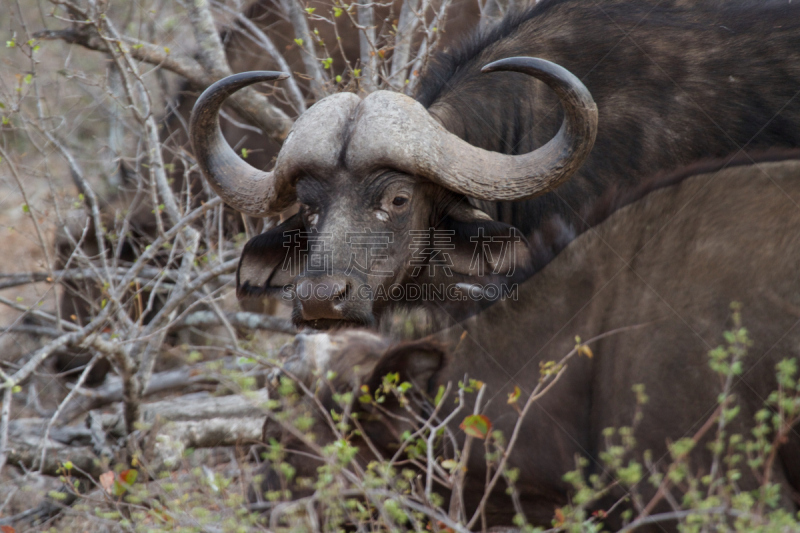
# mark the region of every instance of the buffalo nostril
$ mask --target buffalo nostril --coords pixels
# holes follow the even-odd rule
[[[302,299],[306,299],[310,298],[313,294],[314,285],[311,281],[307,279],[302,279],[298,284],[296,288],[296,292],[298,296]]]
[[[327,319],[341,319],[346,305],[345,300],[349,297],[351,282],[344,277],[331,276],[303,279],[297,284],[297,301],[304,320]]]
[[[349,282],[334,282],[332,286],[331,293],[332,298],[341,300],[346,298],[349,291]]]

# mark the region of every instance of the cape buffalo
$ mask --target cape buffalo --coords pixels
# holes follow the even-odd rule
[[[696,435],[717,407],[725,383],[709,366],[708,352],[725,343],[723,333],[738,327],[731,319],[730,303],[740,302],[742,321],[752,343],[731,386],[741,410],[725,429],[727,435],[740,434],[749,439],[755,413],[765,407],[771,391],[778,389],[775,376],[776,362],[800,357],[800,294],[797,289],[800,254],[800,160],[729,169],[692,177],[673,187],[661,189],[624,208],[568,245],[552,262],[519,287],[518,301],[501,301],[459,324],[421,341],[393,347],[377,334],[356,330],[298,336],[286,368],[302,379],[335,371],[334,389],[366,384],[374,392],[387,372],[397,372],[431,399],[442,384],[463,380],[465,375],[482,380],[488,388],[484,414],[509,438],[518,416],[505,400],[517,385],[525,397],[537,384],[548,361],[557,361],[576,346],[576,334],[584,340],[627,327],[592,344],[593,357],[574,357],[558,382],[526,415],[508,465],[519,470],[518,487],[521,505],[531,523],[549,526],[557,508],[569,504],[575,490],[562,476],[575,468],[576,456],[589,460],[588,473],[602,473],[600,454],[606,447],[604,428],[631,425],[636,407],[634,385],[643,384],[649,397],[634,435],[637,442],[632,456],[643,464],[646,449],[662,473],[669,460],[668,443]],[[800,436],[789,430],[771,468],[772,480],[780,491],[776,503],[795,513],[800,505]],[[374,448],[353,441],[359,448],[359,461],[367,462],[376,456],[393,457],[401,430],[398,419],[382,413],[370,423],[370,408],[355,400],[353,410],[363,410],[362,425]],[[472,511],[481,495],[486,475],[483,449],[473,447],[467,469],[466,506]],[[514,511],[501,487],[490,500],[488,523],[510,525]],[[690,465],[701,477],[711,470],[711,451],[704,445],[715,437],[716,422],[692,452]],[[735,483],[743,491],[755,489],[761,482],[745,464],[736,465],[742,477]],[[298,449],[296,441],[268,419],[263,437],[282,439],[288,449]],[[289,454],[300,475],[313,476],[318,463]],[[324,384],[317,395],[325,412],[338,407]],[[646,504],[656,490],[648,481],[638,484]],[[788,420],[800,418],[798,406],[782,411]],[[327,425],[319,424],[317,443],[325,444]],[[461,417],[450,423],[460,442],[466,437],[456,428]],[[275,472],[266,477],[265,486],[274,490]],[[609,495],[612,503],[626,491],[620,487]],[[445,407],[438,415],[442,419],[452,407]]]
[[[686,8],[641,1],[584,2],[579,0],[549,0],[504,19],[497,27],[461,44],[430,66],[423,76],[416,100],[382,90],[369,95],[335,94],[316,103],[297,122],[271,173],[251,166],[237,157],[217,131],[217,109],[228,93],[271,76],[234,77],[218,84],[195,107],[191,133],[200,168],[220,195],[233,207],[252,216],[266,216],[299,200],[301,212],[278,227],[251,240],[242,254],[237,289],[240,300],[261,299],[268,294],[308,295],[295,298],[294,318],[297,323],[319,327],[341,324],[371,324],[394,299],[374,296],[393,287],[462,283],[483,284],[497,276],[523,278],[542,267],[574,237],[618,207],[664,184],[664,172],[703,158],[750,158],[749,153],[769,149],[794,149],[800,145],[800,99],[794,97],[800,80],[800,5],[743,5]],[[570,180],[592,143],[591,110],[519,72],[481,71],[488,64],[514,56],[536,56],[565,67],[585,84],[600,109],[595,148]],[[520,242],[511,255],[504,240]],[[573,83],[567,93],[581,90]]]
[[[104,224],[112,231],[120,228],[119,220],[122,214],[131,213],[126,234],[120,235],[123,245],[119,258],[123,265],[136,260],[140,252],[158,233],[149,189],[137,182],[133,170],[122,164],[120,168],[121,185],[118,192],[103,200]],[[186,153],[191,153],[187,126],[191,110],[202,88],[185,81],[169,98],[168,111],[162,121],[163,156],[169,167],[174,191],[181,195],[191,190],[191,203],[198,205],[209,197],[196,170],[184,168]],[[304,72],[303,50],[296,42],[297,36],[282,9],[273,0],[255,0],[244,9],[242,16],[267,34],[292,71]],[[345,72],[359,66],[359,32],[347,16],[331,17],[333,24],[311,20],[310,27],[331,57],[330,71],[344,74],[345,81],[340,84],[332,82],[328,90],[353,83]],[[231,71],[237,72],[250,70],[280,68],[279,64],[266,53],[248,28],[234,19],[222,29],[221,34]],[[261,135],[232,109],[227,109],[228,114],[221,124],[225,137],[238,150],[247,149],[249,163],[260,168],[270,164],[280,149],[280,143]],[[82,282],[66,282],[61,300],[61,315],[83,324],[96,313],[102,299],[100,283],[93,279]],[[63,268],[73,253],[75,244],[88,226],[82,245],[89,257],[94,257],[99,248],[89,213],[81,211],[69,217],[66,225],[58,230],[55,240],[58,260],[55,269]],[[447,46],[456,36],[477,25],[480,15],[477,2],[464,0],[450,2],[445,25],[440,28],[440,46]],[[395,32],[388,30],[400,13],[402,1],[374,5],[376,20],[380,21],[377,46],[387,60],[391,58]],[[302,103],[280,94],[275,103],[290,116],[295,116],[313,96],[304,77],[296,76]],[[69,349],[54,356],[57,372],[71,371],[85,366],[92,357],[86,352]],[[227,208],[220,224],[226,236],[234,236],[247,230],[257,233],[262,230],[261,224],[253,223],[247,229],[241,215]],[[103,381],[109,367],[106,360],[99,360],[88,379],[89,385]],[[312,0],[304,3],[304,9],[329,14],[334,5],[328,0]],[[421,34],[417,32],[409,50],[413,59],[417,51]],[[427,18],[442,5],[436,1],[428,5]],[[104,244],[111,250],[116,244],[109,240]],[[71,267],[80,266],[73,259]],[[403,84],[398,74],[397,84]]]

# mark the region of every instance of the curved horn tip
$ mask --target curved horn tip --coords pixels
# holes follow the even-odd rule
[[[230,75],[216,81],[206,88],[195,103],[192,110],[191,118],[191,122],[194,122],[199,111],[205,109],[210,105],[210,109],[218,109],[222,102],[232,94],[242,88],[256,83],[283,80],[289,78],[290,74],[277,71],[247,71]]]
[[[208,87],[205,92],[213,93],[221,89],[233,92],[243,87],[257,83],[284,80],[290,77],[290,74],[278,71],[244,71],[246,72],[235,73],[218,80]]]
[[[559,64],[540,58],[522,56],[502,59],[489,63],[480,70],[484,73],[488,72],[507,71],[523,73],[541,80],[558,92],[565,89],[576,96],[581,100],[584,107],[594,107],[595,103],[589,91],[580,79],[571,72]]]
[[[553,62],[539,58],[523,56],[506,58],[491,62],[482,68],[481,72],[486,73],[500,71],[515,71],[523,69],[533,69],[547,72],[554,69],[559,70],[564,69]]]
[[[282,80],[287,78],[291,75],[285,72],[277,71],[266,71],[259,70],[255,71],[245,71],[233,74],[222,79],[243,76],[256,76],[271,77],[277,80]]]
[[[226,77],[218,81],[231,81],[241,79],[263,78],[262,81],[275,81],[284,80],[290,77],[290,74],[278,71],[245,71],[243,72],[237,73]]]

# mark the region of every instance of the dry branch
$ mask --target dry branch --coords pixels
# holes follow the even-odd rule
[[[253,372],[256,366],[249,362],[243,363],[239,357],[228,357],[218,360],[190,365],[178,369],[153,374],[143,393],[143,397],[166,392],[191,389],[191,387],[203,384],[215,384],[219,382],[220,371],[237,370],[247,372]],[[109,377],[104,385],[95,389],[84,389],[80,390],[80,396],[88,401],[84,404],[74,403],[63,410],[62,420],[68,422],[89,411],[123,400],[123,386],[119,377]],[[265,375],[272,370],[267,367],[255,371],[256,375]]]
[[[103,281],[97,270],[89,268],[81,269],[56,270],[51,273],[47,272],[31,272],[8,274],[0,274],[0,290],[32,283],[39,283],[43,282],[54,283],[69,281],[79,281],[96,280],[99,284]],[[177,271],[170,269],[162,269],[154,267],[143,267],[134,280],[144,284],[158,278],[173,281],[177,278]],[[128,273],[129,269],[124,267],[119,267],[111,271],[112,277],[120,278]],[[233,276],[220,276],[221,283],[233,282]]]
[[[219,1],[213,1],[214,7],[234,17],[237,23],[244,29],[241,33],[266,51],[269,56],[278,64],[279,70],[289,75],[289,76],[283,83],[289,95],[297,113],[300,114],[306,110],[305,99],[297,83],[291,68],[267,34],[257,25],[241,13],[234,10]]]
[[[252,330],[263,330],[272,331],[289,334],[294,334],[298,332],[290,320],[268,315],[245,312],[230,312],[224,314],[225,318],[232,326]],[[201,327],[222,325],[221,319],[214,313],[210,311],[198,311],[187,316],[182,320],[170,326],[174,328],[189,327]]]
[[[358,0],[357,5],[357,14],[359,30],[359,40],[361,65],[363,70],[361,81],[362,85],[369,92],[374,91],[377,87],[378,72],[377,71],[377,56],[374,7],[370,0]]]
[[[269,103],[266,97],[249,88],[237,92],[230,97],[227,103],[242,117],[259,128],[264,134],[281,142],[288,134],[293,122],[283,111]],[[125,45],[119,48],[136,60],[143,61],[171,71],[185,78],[198,88],[205,88],[220,78],[209,73],[194,60],[165,50],[161,47],[145,42],[125,39]],[[60,40],[92,50],[109,53],[111,52],[105,40],[88,26],[82,26],[77,29],[40,31],[36,33],[35,37],[42,40]]]
[[[215,80],[195,60],[181,56],[156,45],[149,43],[126,38],[124,42],[125,50],[135,59],[159,66],[183,77],[198,87],[209,85]],[[96,34],[88,25],[61,30],[45,30],[34,33],[34,38],[42,40],[60,40],[70,44],[78,45],[91,50],[103,52],[109,52],[105,41]]]
[[[305,11],[299,0],[281,0],[281,5],[294,29],[298,45],[302,48],[303,52],[301,55],[309,80],[311,92],[318,100],[326,95],[325,85],[328,80],[328,76],[322,68],[316,56],[314,48],[314,42],[309,29]]]
[[[419,17],[416,11],[419,10],[420,0],[406,0],[402,5],[398,21],[395,42],[395,46],[392,57],[391,74],[390,79],[393,81],[399,81],[399,86],[403,88],[409,62],[411,43],[414,34],[419,23]],[[399,76],[400,80],[393,80]]]
[[[232,73],[225,56],[225,51],[215,26],[208,2],[204,0],[194,0],[187,3],[189,18],[200,50],[199,61],[215,80],[219,79]],[[257,125],[267,135],[281,142],[288,134],[293,121],[281,110],[270,103],[264,96],[257,93],[251,87],[235,92],[228,101],[239,115]]]
[[[259,439],[263,420],[263,410],[258,406],[268,398],[263,391],[246,398],[238,395],[214,397],[206,393],[197,393],[178,398],[142,405],[144,423],[160,421],[159,436],[163,442],[184,450],[189,447],[200,448],[235,445],[244,442],[254,442]],[[93,431],[91,427],[69,426],[53,427],[45,444],[47,452],[44,456],[44,465],[40,464],[40,451],[48,420],[43,418],[13,420],[9,426],[9,443],[7,450],[9,463],[29,468],[37,468],[47,475],[56,475],[65,461],[72,461],[75,466],[93,476],[99,475],[104,470],[95,464],[98,458],[93,447]],[[99,423],[100,432],[116,436],[124,435],[125,431],[122,414],[98,414],[90,417]],[[168,450],[164,447],[160,464],[164,463]]]
[[[93,475],[98,475],[103,472],[97,464],[97,458],[89,444],[91,440],[89,429],[80,427],[57,427],[52,429],[46,445],[48,452],[45,456],[45,461],[43,465],[39,465],[42,438],[49,420],[42,418],[35,419],[20,419],[11,421],[9,435],[8,458],[9,463],[28,469],[36,468],[46,475],[57,475],[64,462],[70,461],[79,469]]]

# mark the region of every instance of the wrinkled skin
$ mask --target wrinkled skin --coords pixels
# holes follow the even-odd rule
[[[780,359],[800,357],[799,296],[796,289],[800,247],[800,161],[730,169],[689,178],[678,185],[655,192],[616,213],[592,231],[576,239],[556,259],[520,287],[518,301],[499,302],[470,319],[419,342],[387,347],[387,340],[375,334],[349,332],[301,337],[291,349],[287,368],[307,381],[329,368],[337,371],[336,387],[346,391],[361,383],[376,384],[388,372],[396,372],[430,398],[441,385],[463,379],[464,374],[481,379],[488,386],[486,415],[508,438],[517,417],[504,399],[518,385],[525,396],[539,379],[540,362],[557,361],[574,347],[576,334],[584,341],[619,328],[629,328],[592,343],[593,357],[573,357],[560,381],[528,412],[508,466],[521,469],[517,486],[529,521],[547,528],[556,508],[567,504],[572,490],[561,476],[574,468],[576,455],[589,458],[589,473],[601,471],[598,455],[605,447],[603,428],[631,425],[635,411],[633,384],[643,384],[649,397],[636,433],[635,459],[649,449],[662,472],[668,464],[667,443],[693,436],[715,410],[723,382],[708,366],[708,351],[723,343],[723,332],[732,328],[730,302],[742,302],[742,320],[752,342],[732,390],[741,409],[726,431],[749,436],[754,416],[776,386],[775,365]],[[781,489],[780,505],[795,514],[800,504],[800,438],[795,430],[784,442],[773,465],[772,479]],[[481,447],[473,447],[468,470],[466,502],[472,510],[481,496],[485,473]],[[387,432],[393,418],[384,417],[364,430],[383,456],[393,453],[400,427]],[[489,503],[489,524],[509,525],[514,511],[500,489]],[[708,472],[712,456],[705,445],[715,432],[709,431],[690,457],[693,470]],[[737,485],[744,491],[759,485],[746,467]],[[288,460],[312,476],[315,467],[291,456]],[[326,410],[335,406],[324,386],[319,396]],[[646,501],[654,494],[653,486],[645,482],[639,487]],[[616,491],[597,507],[606,509],[623,494]],[[282,433],[267,421],[264,437],[279,437]],[[356,442],[365,463],[374,456],[364,445]],[[606,526],[619,527],[619,515],[610,516]],[[674,524],[663,523],[664,530],[674,530]],[[321,429],[318,442],[330,434]]]
[[[392,289],[412,285],[469,282],[479,270],[487,273],[498,272],[496,279],[507,282],[526,277],[527,257],[524,238],[511,226],[489,220],[474,221],[474,210],[458,203],[464,200],[444,189],[417,178],[393,172],[384,172],[365,183],[353,184],[347,172],[339,172],[322,179],[304,178],[298,185],[298,197],[301,203],[300,212],[276,228],[255,238],[246,246],[238,273],[238,293],[250,298],[266,295],[297,296],[292,319],[300,325],[321,328],[344,324],[372,326],[385,309],[393,304]],[[450,233],[444,238],[453,240],[453,248],[448,250],[448,273],[442,267],[427,270],[423,254],[415,252],[419,242],[436,242],[429,228]],[[300,241],[293,253],[283,236],[315,231],[321,234],[319,247],[321,251],[304,253],[302,249],[315,249],[308,241]],[[295,278],[296,268],[283,269],[285,259],[293,254],[302,257],[305,264],[329,265],[329,271],[302,270]],[[479,258],[481,264],[472,262],[477,244],[491,251]],[[256,279],[263,279],[275,289],[269,291],[250,283]],[[358,247],[358,243],[371,241],[376,247],[370,251]],[[295,292],[291,293],[284,289],[284,285],[293,285]],[[488,283],[492,278],[485,274],[483,282]],[[450,301],[440,300],[439,305],[446,306]],[[495,235],[499,242],[487,242]],[[273,270],[267,262],[278,263]],[[340,247],[341,242],[357,243]],[[448,296],[462,297],[451,291]],[[336,203],[328,203],[335,194]]]
[[[417,305],[420,301],[381,299],[358,293],[359,287],[370,286],[373,294],[392,285],[511,283],[524,279],[550,262],[571,240],[615,211],[651,191],[674,183],[672,170],[708,158],[734,159],[744,145],[749,155],[769,149],[797,149],[800,145],[800,101],[791,98],[800,82],[800,55],[775,51],[800,49],[800,6],[780,2],[754,7],[741,3],[725,6],[712,2],[686,10],[666,4],[628,1],[597,3],[567,0],[541,2],[520,15],[509,17],[492,31],[454,46],[424,73],[416,98],[444,128],[476,147],[507,154],[528,153],[549,141],[558,129],[562,115],[555,95],[540,83],[516,73],[481,74],[480,69],[491,61],[516,56],[540,57],[561,65],[581,79],[594,97],[600,113],[596,146],[582,168],[557,190],[523,202],[478,202],[386,167],[378,156],[369,172],[346,167],[347,137],[342,141],[341,156],[297,176],[297,194],[302,213],[281,226],[253,239],[243,252],[237,293],[242,302],[260,301],[266,296],[293,298],[283,287],[305,285],[320,288],[319,298],[294,298],[294,319],[301,326],[373,325],[387,309],[400,305]],[[433,280],[414,273],[414,253],[408,242],[409,231],[425,231],[430,228],[453,233],[447,244],[455,244],[455,250],[436,245],[427,257],[448,254],[453,264],[451,277],[438,270]],[[330,234],[330,272],[326,275],[305,269],[303,260],[315,261],[315,252],[309,252],[292,273],[284,269],[287,254],[296,244],[283,234],[292,230]],[[387,277],[349,271],[351,256],[364,253],[346,240],[347,233],[394,232],[394,241],[379,253],[386,258],[375,261],[375,268],[393,273]],[[470,268],[475,250],[484,250],[474,240],[482,230],[487,237],[514,234],[521,238],[513,260],[496,269],[485,252],[478,256],[485,269]],[[462,318],[486,304],[451,299],[428,303],[434,310],[444,305],[448,314]],[[306,143],[313,152],[314,138]],[[750,163],[746,155],[737,162]]]

